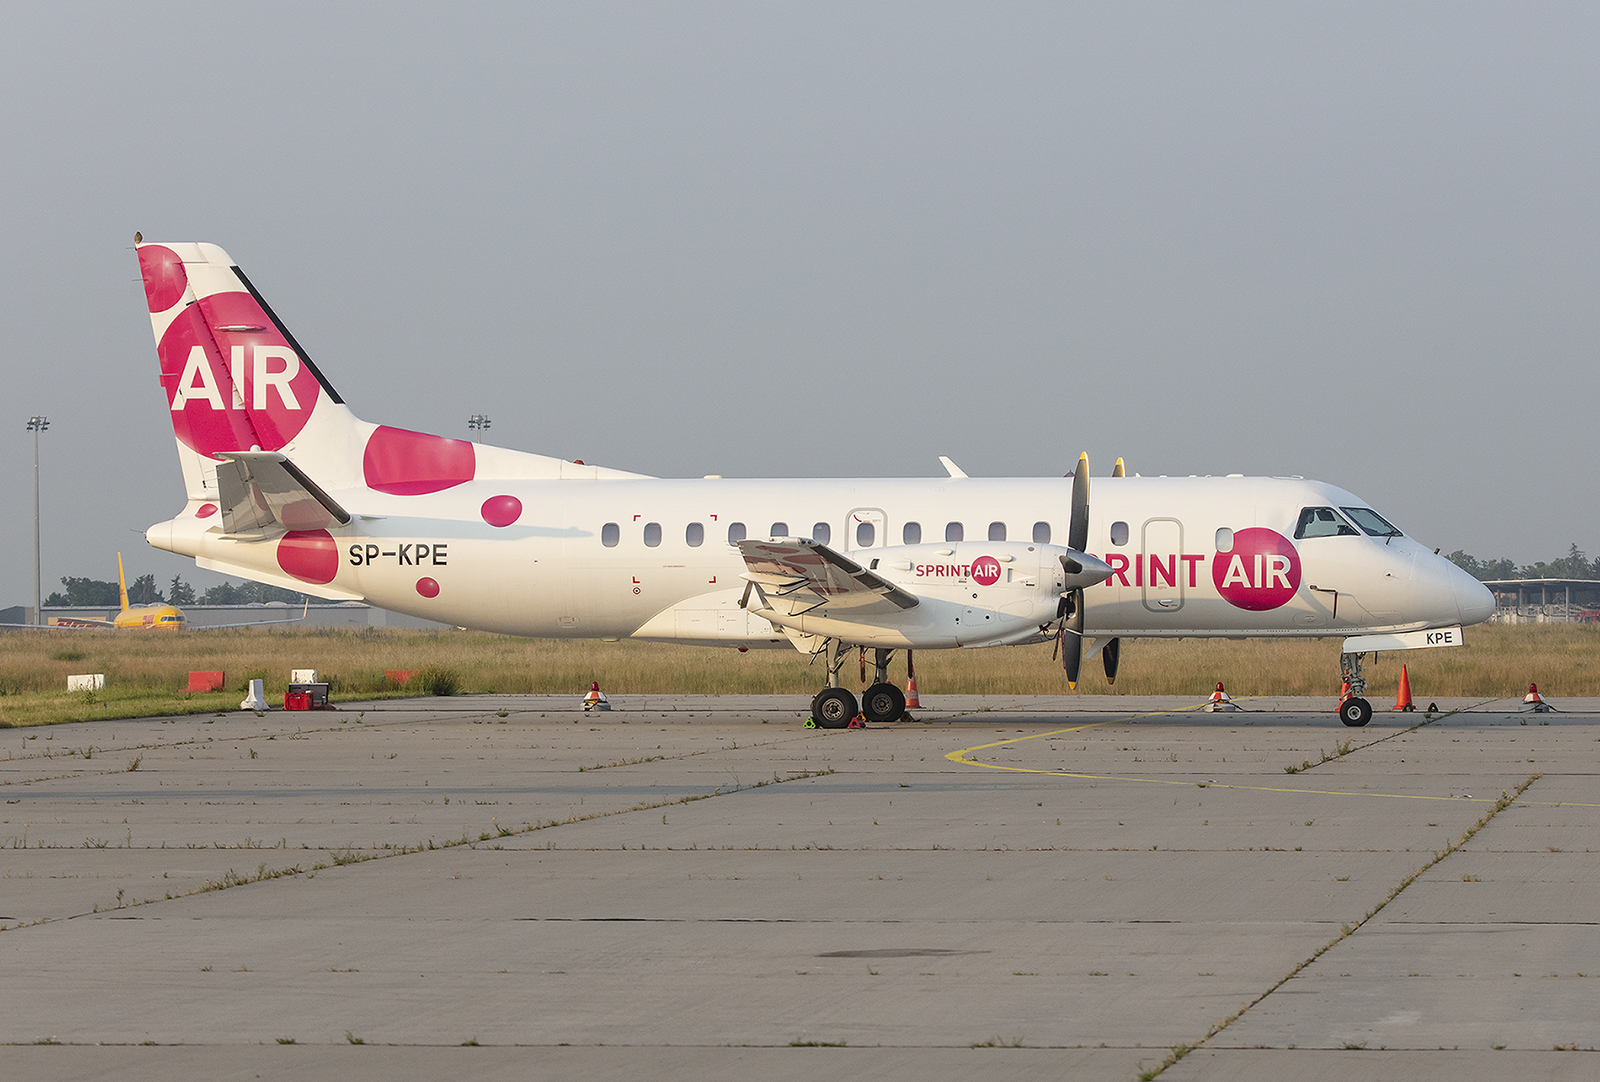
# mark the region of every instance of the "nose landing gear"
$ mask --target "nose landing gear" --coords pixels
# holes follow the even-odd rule
[[[1346,693],[1342,695],[1338,709],[1341,721],[1348,727],[1364,727],[1371,719],[1373,711],[1370,703],[1364,697],[1366,682],[1362,671],[1363,653],[1342,653],[1341,658],[1341,676]]]

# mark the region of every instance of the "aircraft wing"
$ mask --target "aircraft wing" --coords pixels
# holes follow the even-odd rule
[[[809,539],[785,538],[764,541],[746,540],[737,543],[747,567],[743,577],[759,590],[765,606],[795,617],[809,612],[833,614],[847,611],[852,615],[885,614],[915,608],[920,600],[915,596],[825,545]]]
[[[42,625],[10,623],[0,624],[0,628],[13,628],[33,630],[71,630],[114,629],[114,623],[109,620],[95,620],[91,618],[76,617],[52,618],[55,622]]]
[[[225,460],[217,465],[218,487],[225,531],[229,534],[255,533],[278,527],[288,530],[314,530],[347,525],[351,516],[285,456],[275,452],[253,451],[223,452]]]
[[[239,623],[198,625],[191,624],[187,626],[187,630],[209,630],[227,628],[249,627],[302,622],[307,618],[309,610],[309,601],[306,601],[301,617],[276,620],[251,621]]]

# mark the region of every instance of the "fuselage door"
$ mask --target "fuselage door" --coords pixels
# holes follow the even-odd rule
[[[1172,518],[1153,518],[1145,521],[1142,528],[1143,585],[1142,598],[1144,607],[1151,612],[1174,613],[1182,609],[1186,595],[1186,564],[1180,557],[1183,552],[1183,527],[1179,520]]]
[[[846,540],[847,550],[865,549],[885,546],[887,542],[887,522],[885,513],[879,508],[855,508],[848,515],[848,534]]]

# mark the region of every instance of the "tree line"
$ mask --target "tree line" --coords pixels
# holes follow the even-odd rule
[[[193,586],[175,575],[164,593],[157,585],[153,573],[137,577],[127,585],[130,605],[171,604],[176,606],[193,605],[236,605],[273,602],[283,602],[295,605],[302,604],[309,599],[304,593],[248,581],[235,586],[226,582],[208,588],[199,594]],[[68,606],[117,607],[120,602],[117,582],[65,576],[60,580],[65,590],[52,592],[44,601],[45,606]]]
[[[1574,541],[1570,546],[1568,556],[1553,561],[1519,565],[1509,559],[1480,560],[1461,550],[1452,551],[1446,558],[1481,581],[1517,579],[1557,578],[1591,580],[1600,580],[1600,557],[1590,560]]]

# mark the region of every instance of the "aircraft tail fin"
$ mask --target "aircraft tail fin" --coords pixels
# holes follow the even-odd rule
[[[120,611],[125,612],[129,610],[129,601],[123,565],[122,555],[119,551],[117,555],[118,569],[118,580],[120,607]]]
[[[639,475],[365,422],[356,417],[273,309],[223,249],[208,243],[152,243],[134,237],[160,364],[160,382],[166,396],[190,502],[188,516],[206,518],[221,509],[227,496],[218,480],[219,463],[236,454],[277,453],[324,493],[362,487],[400,497],[433,493],[476,480],[536,478],[625,478]],[[251,468],[270,473],[285,473],[259,459]]]
[[[355,417],[291,332],[225,251],[209,243],[148,243],[136,234],[136,246],[160,364],[160,382],[166,397],[191,500],[217,501],[215,463],[227,452],[278,451],[293,443],[298,458],[314,461],[324,483],[338,487],[360,476],[361,449],[373,427]]]

